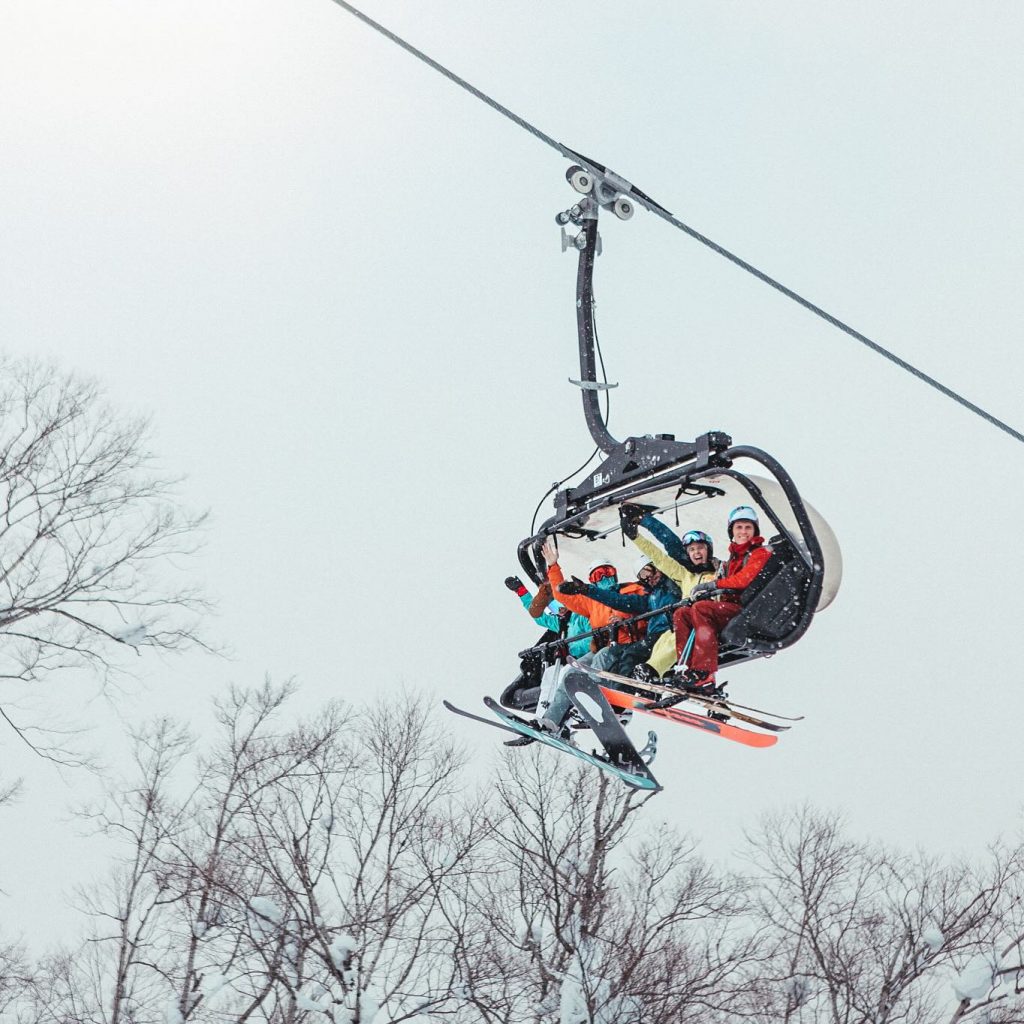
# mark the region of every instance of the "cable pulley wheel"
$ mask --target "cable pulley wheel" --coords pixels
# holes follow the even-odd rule
[[[568,169],[566,176],[568,182],[576,191],[584,195],[588,194],[592,191],[594,184],[594,180],[590,173],[577,166],[573,166]]]
[[[620,195],[615,201],[612,208],[615,215],[620,219],[624,221],[629,219],[633,216],[635,209],[634,205],[630,200],[625,197]]]

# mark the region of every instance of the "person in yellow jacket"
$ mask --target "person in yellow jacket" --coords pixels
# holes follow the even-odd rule
[[[680,538],[669,527],[658,520],[643,506],[624,504],[620,510],[623,532],[656,567],[679,586],[683,599],[688,599],[695,585],[715,579],[720,563],[713,555],[713,541],[709,535],[700,531],[689,531]],[[657,682],[677,661],[675,634],[670,629],[658,638],[647,661],[637,666],[632,675],[640,681]],[[661,547],[638,532],[641,526],[659,540]]]

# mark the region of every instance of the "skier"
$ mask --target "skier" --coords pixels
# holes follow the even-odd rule
[[[757,512],[749,506],[738,506],[729,513],[728,524],[730,559],[716,579],[700,583],[691,590],[692,605],[678,609],[674,617],[676,651],[679,662],[669,684],[690,692],[714,692],[719,650],[718,635],[722,628],[743,609],[738,595],[754,580],[772,555],[760,534]],[[687,667],[681,664],[683,654],[692,629],[694,636]]]
[[[687,531],[681,539],[667,526],[653,516],[648,507],[626,503],[619,509],[623,532],[654,565],[679,586],[680,594],[679,600],[689,598],[694,587],[700,583],[713,579],[719,570],[720,562],[713,554],[713,540],[709,535],[698,530]],[[658,639],[646,660],[635,666],[633,673],[638,680],[656,683],[678,659],[673,631],[667,630]],[[658,539],[665,551],[639,533],[638,526],[642,526]]]
[[[546,582],[541,584],[536,595],[532,596],[518,576],[510,576],[504,581],[507,588],[518,596],[523,606],[532,619],[547,632],[537,643],[542,644],[565,636],[572,637],[590,631],[589,621],[583,616],[575,615],[553,597],[551,585]],[[570,642],[570,652],[575,656],[589,652],[589,638]],[[570,621],[567,629],[565,619]]]
[[[557,560],[557,549],[550,537],[541,548],[547,568],[547,577],[560,601],[571,610],[588,618],[591,630],[597,630],[612,626],[616,618],[622,615],[607,604],[594,598],[580,594],[563,594],[560,589],[566,580]],[[557,662],[545,670],[537,712],[539,726],[559,735],[572,705],[563,688],[558,685],[565,666]],[[628,584],[620,588],[615,566],[606,561],[596,561],[591,566],[587,574],[591,585],[603,596],[620,590],[634,592],[643,588],[638,584]],[[576,659],[584,666],[589,665],[598,654],[596,643],[592,643],[591,650]],[[613,638],[625,645],[637,638],[624,626]],[[619,717],[628,721],[631,712]]]
[[[540,695],[544,668],[542,652],[535,648],[563,637],[567,640],[569,653],[576,657],[586,655],[590,649],[590,638],[571,640],[590,629],[589,620],[552,599],[552,589],[549,583],[543,583],[533,598],[518,576],[509,576],[504,585],[518,597],[532,619],[545,630],[533,649],[525,654],[521,660],[519,675],[504,689],[499,699],[500,703],[508,707],[529,711],[536,708]]]
[[[585,597],[631,616],[637,615],[677,603],[681,599],[680,588],[646,556],[637,565],[637,579],[642,588],[640,593],[627,593],[577,581],[564,582],[558,589],[559,596],[563,595]],[[626,643],[612,643],[597,653],[590,662],[592,668],[627,675],[642,661],[650,656],[657,640],[671,629],[670,617],[666,612],[646,620],[646,633],[643,638]]]

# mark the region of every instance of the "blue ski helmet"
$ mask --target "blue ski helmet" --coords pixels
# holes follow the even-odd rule
[[[751,506],[738,506],[731,511],[728,518],[728,532],[731,539],[732,535],[732,528],[734,524],[739,521],[748,521],[752,522],[755,528],[755,533],[759,533],[759,520],[756,512]]]
[[[707,546],[709,562],[713,555],[713,541],[710,535],[699,530],[689,530],[682,536],[681,541],[684,548],[694,543],[703,543]]]

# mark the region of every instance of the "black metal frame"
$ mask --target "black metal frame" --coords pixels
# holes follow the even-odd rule
[[[598,510],[642,499],[644,495],[670,487],[679,487],[678,496],[715,490],[699,481],[710,476],[728,476],[742,485],[803,563],[798,573],[800,594],[791,629],[782,638],[768,641],[747,637],[722,650],[722,663],[767,655],[794,643],[807,630],[821,594],[825,570],[823,553],[809,516],[793,480],[777,460],[760,449],[747,445],[733,446],[731,437],[721,432],[704,433],[691,442],[679,442],[670,434],[628,438],[620,443],[608,431],[601,413],[598,389],[584,388],[581,394],[589,432],[605,458],[580,485],[559,490],[554,497],[555,512],[534,535],[519,542],[519,564],[538,586],[545,579],[540,548],[546,538],[562,534],[579,536],[586,533],[586,521]],[[600,204],[588,197],[572,210],[571,220],[580,227],[576,299],[581,381],[596,384],[595,337],[593,313],[593,271],[598,248],[598,217]],[[793,537],[755,482],[732,466],[737,459],[750,459],[766,468],[782,489],[798,527],[799,537]]]
[[[821,594],[825,569],[823,553],[809,516],[792,479],[775,459],[761,450],[747,446],[736,446],[723,452],[710,464],[701,465],[696,459],[669,472],[656,474],[642,481],[631,481],[616,489],[603,491],[591,499],[556,514],[543,523],[537,533],[521,541],[518,550],[520,564],[537,585],[544,581],[543,563],[540,548],[546,538],[569,534],[578,536],[586,532],[585,520],[595,511],[628,502],[641,502],[646,494],[675,486],[682,494],[708,476],[728,476],[742,486],[775,527],[778,541],[786,540],[803,566],[800,575],[799,593],[795,593],[792,626],[784,636],[766,640],[753,635],[740,636],[734,643],[724,642],[719,656],[722,665],[772,654],[796,642],[808,629]],[[732,466],[732,459],[752,459],[768,470],[779,484],[799,528],[796,535],[786,527],[778,513],[755,482]],[[652,613],[647,612],[633,619],[650,618]],[[554,652],[558,645],[552,642],[546,648]]]

